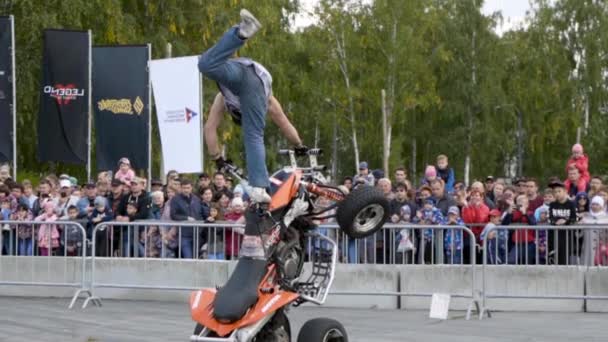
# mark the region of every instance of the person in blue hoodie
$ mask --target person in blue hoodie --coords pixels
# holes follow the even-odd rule
[[[450,264],[463,264],[463,258],[462,252],[463,246],[463,231],[462,229],[465,225],[460,216],[460,209],[456,206],[452,206],[448,209],[448,213],[443,223],[445,225],[459,226],[461,229],[452,228],[444,230],[444,247],[445,263]]]
[[[445,191],[448,193],[452,193],[454,190],[455,176],[453,168],[449,167],[448,162],[448,157],[442,154],[437,157],[437,166],[436,164],[437,177],[442,179],[445,184]]]

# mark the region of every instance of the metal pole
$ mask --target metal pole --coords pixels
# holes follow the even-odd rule
[[[160,159],[160,177],[162,182],[166,184],[166,177],[164,165],[164,158],[162,148],[162,142],[161,140]],[[172,44],[167,42],[166,47],[165,54],[165,58],[171,58],[172,54]],[[158,112],[157,115],[158,117]]]
[[[17,181],[17,127],[16,104],[17,106],[16,97],[16,67],[15,56],[16,52],[15,47],[15,39],[14,20],[14,16],[10,14],[9,18],[11,27],[11,39],[12,71],[11,79],[12,87],[12,103],[13,125],[12,135],[13,137],[13,180]]]
[[[200,113],[199,118],[200,132],[201,142],[200,140],[201,152],[201,172],[205,171],[204,170],[204,151],[205,147],[204,140],[204,122],[203,118],[204,108],[203,82],[203,74],[199,72],[199,105]]]
[[[89,106],[88,111],[88,135],[87,142],[88,146],[87,157],[87,181],[91,180],[91,142],[92,120],[92,31],[88,29],[89,47],[89,83],[88,102]]]
[[[521,110],[516,106],[515,106],[518,116],[517,122],[518,130],[517,137],[518,135],[517,152],[518,163],[517,176],[521,178],[523,171],[523,144],[522,142],[524,138],[523,136],[522,126],[523,116]]]
[[[147,186],[149,192],[151,190],[152,172],[152,120],[151,99],[152,95],[151,94],[151,86],[150,67],[152,48],[150,43],[147,44],[148,50],[148,57],[147,70],[148,82],[147,86],[148,94],[148,104],[147,102],[148,110],[148,179]]]

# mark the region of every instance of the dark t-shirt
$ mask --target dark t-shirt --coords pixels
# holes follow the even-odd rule
[[[560,203],[557,201],[552,202],[549,207],[549,222],[554,226],[559,219],[563,219],[567,220],[566,225],[574,224],[576,221],[576,207],[573,201],[567,200],[566,202]]]

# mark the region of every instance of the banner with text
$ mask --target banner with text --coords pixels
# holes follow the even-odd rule
[[[55,30],[48,29],[44,31],[42,76],[42,82],[40,92],[40,108],[38,118],[38,156],[40,161],[54,161],[81,164],[87,163],[89,118],[90,56],[90,37],[87,31],[77,31]]]
[[[148,165],[148,133],[149,117],[148,98],[149,74],[147,68],[149,50],[147,46],[104,46],[93,48],[93,106],[95,118],[96,142],[96,157],[98,170],[115,170],[119,159],[126,156],[134,169],[146,169]]]
[[[150,61],[150,73],[162,146],[164,170],[176,170],[181,173],[193,173],[202,171],[201,130],[201,120],[200,99],[201,93],[198,66],[198,56],[184,57]]]
[[[0,17],[0,163],[12,161],[13,157],[13,113],[12,109],[13,101],[13,95],[12,84],[13,80],[12,59],[12,35],[11,17]]]

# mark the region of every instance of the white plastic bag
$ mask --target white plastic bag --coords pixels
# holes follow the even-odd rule
[[[399,244],[397,250],[399,252],[405,252],[414,251],[415,247],[410,238],[410,234],[409,230],[405,229],[402,229],[399,234],[400,234],[400,239]]]

